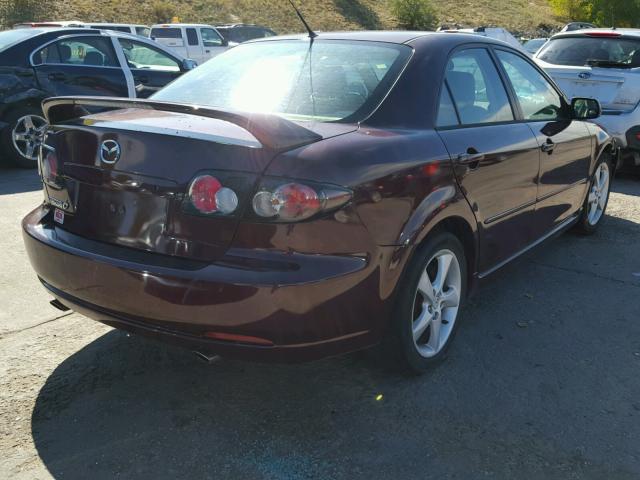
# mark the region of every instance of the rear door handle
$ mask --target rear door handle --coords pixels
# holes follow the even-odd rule
[[[485,159],[485,155],[479,152],[473,148],[469,148],[466,153],[460,154],[457,157],[457,161],[459,164],[468,166],[471,169],[476,169],[481,161]]]
[[[555,143],[550,139],[548,138],[544,144],[540,147],[543,152],[550,154],[552,153],[555,147]]]
[[[55,73],[49,73],[48,76],[49,80],[56,81],[64,80],[66,79],[66,75],[63,73],[57,72],[53,72]]]

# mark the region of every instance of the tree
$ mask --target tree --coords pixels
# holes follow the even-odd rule
[[[627,27],[640,26],[640,0],[550,0],[554,13],[559,17],[569,21],[587,21],[592,22],[600,26],[610,26]]]
[[[437,17],[433,8],[428,0],[393,0],[392,5],[392,12],[396,17],[400,26],[409,30],[433,30],[437,22]]]
[[[39,21],[49,19],[45,17],[50,13],[50,7],[48,8],[46,3],[39,0],[9,0],[3,5],[4,9],[2,22],[5,26],[10,27],[17,23],[31,21]]]

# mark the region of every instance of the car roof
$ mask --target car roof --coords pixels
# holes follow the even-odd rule
[[[317,32],[316,39],[323,40],[343,40],[364,41],[381,42],[399,44],[407,44],[418,39],[432,40],[441,44],[445,44],[452,47],[460,44],[471,43],[490,43],[505,46],[509,46],[509,44],[503,41],[483,36],[470,32],[442,32],[420,31],[348,31],[346,32]],[[249,43],[284,40],[303,40],[308,39],[308,34],[298,34],[294,35],[286,35],[262,38],[250,40],[244,43]]]
[[[164,23],[160,24],[155,24],[150,28],[169,28],[190,27],[209,27],[214,28],[213,26],[209,24],[187,23]]]

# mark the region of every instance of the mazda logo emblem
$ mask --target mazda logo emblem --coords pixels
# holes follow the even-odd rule
[[[109,164],[115,164],[119,160],[121,153],[121,148],[119,144],[114,140],[106,140],[102,142],[100,149],[100,157],[103,162]]]
[[[583,79],[587,79],[591,77],[591,73],[587,72],[583,72],[578,74],[579,78]]]

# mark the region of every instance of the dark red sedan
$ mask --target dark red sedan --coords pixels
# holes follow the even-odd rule
[[[88,98],[47,99],[43,106],[51,126],[42,149],[40,166],[46,201],[23,220],[24,238],[33,268],[60,308],[68,307],[109,325],[180,344],[199,352],[259,360],[290,361],[310,360],[386,343],[387,351],[418,373],[444,357],[454,335],[465,299],[482,278],[547,238],[572,226],[590,234],[602,221],[617,160],[617,149],[603,129],[584,121],[600,115],[598,102],[586,99],[567,100],[548,77],[522,53],[501,42],[466,34],[402,32],[362,32],[358,33],[324,33],[315,38],[280,37],[245,43],[193,70],[147,100]]]

